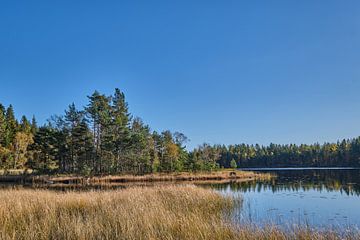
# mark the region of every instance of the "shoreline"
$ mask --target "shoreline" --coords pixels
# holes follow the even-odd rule
[[[0,183],[5,183],[34,184],[55,185],[59,184],[64,185],[82,185],[105,184],[137,183],[146,182],[193,182],[230,181],[241,181],[264,180],[270,180],[273,176],[267,173],[257,173],[249,171],[231,170],[221,170],[219,171],[190,173],[192,172],[168,173],[162,173],[142,175],[141,176],[133,175],[118,175],[96,176],[91,177],[78,175],[8,175],[0,176]]]

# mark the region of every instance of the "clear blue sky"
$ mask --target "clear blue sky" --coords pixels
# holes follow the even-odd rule
[[[80,107],[87,103],[86,97],[96,89],[110,95],[116,86],[125,92],[133,114],[139,116],[155,130],[167,129],[184,132],[191,140],[190,147],[206,142],[213,143],[310,143],[336,140],[360,135],[360,1],[307,0],[259,1],[152,1],[0,1],[0,102],[7,105],[12,103],[18,116],[23,113],[30,117],[34,114],[42,124],[50,115],[59,114],[73,101]]]

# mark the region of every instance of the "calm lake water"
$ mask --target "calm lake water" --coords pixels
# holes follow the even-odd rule
[[[332,169],[317,168],[315,169],[252,169],[253,171],[270,172],[277,175],[277,178],[267,182],[230,183],[226,184],[212,184],[211,187],[216,189],[226,195],[232,195],[236,197],[243,198],[243,202],[236,209],[232,217],[236,222],[243,223],[243,222],[261,226],[271,223],[283,227],[290,227],[296,224],[301,224],[319,228],[338,228],[336,229],[353,228],[360,229],[360,169],[344,169],[340,168]]]

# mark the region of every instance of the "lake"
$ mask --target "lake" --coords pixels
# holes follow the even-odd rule
[[[266,172],[270,172],[278,176],[272,180],[267,182],[251,182],[220,184],[212,184],[211,187],[216,189],[223,194],[243,198],[242,204],[237,207],[232,217],[235,222],[242,223],[249,223],[259,226],[263,226],[270,223],[282,227],[289,227],[300,224],[318,228],[334,228],[338,229],[351,228],[360,228],[360,169],[340,168],[316,168],[286,169],[283,168],[279,169],[250,169],[253,171]]]

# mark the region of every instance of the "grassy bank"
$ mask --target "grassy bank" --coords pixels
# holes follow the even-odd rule
[[[86,177],[88,176],[66,175],[40,175],[36,176],[28,175],[22,175],[14,176],[6,175],[0,176],[0,182],[21,182],[53,184],[87,184],[110,183],[144,182],[160,182],[181,181],[185,182],[196,181],[212,181],[235,180],[241,180],[245,181],[258,179],[259,180],[267,180],[271,178],[270,174],[250,172],[251,171],[225,170],[220,171],[204,172],[192,172],[170,173],[162,173],[142,175],[120,175],[98,176]]]
[[[117,182],[154,182],[177,181],[203,181],[210,180],[208,181],[219,180],[237,180],[242,179],[246,180],[261,179],[269,179],[271,176],[268,174],[262,174],[248,171],[228,170],[222,170],[224,171],[200,172],[191,172],[169,173],[161,173],[142,175],[114,175],[88,178],[79,176],[67,176],[51,177],[51,181],[55,182],[70,181],[85,181],[97,183],[98,182],[116,183]]]
[[[164,186],[148,188],[131,188],[123,190],[100,192],[58,192],[39,190],[0,190],[0,239],[109,239],[245,239],[345,239],[335,233],[329,232],[318,232],[303,228],[296,229],[292,232],[284,232],[274,228],[256,229],[244,226],[234,226],[224,217],[224,213],[231,211],[234,203],[232,199],[223,197],[213,191],[191,186]],[[348,235],[346,239],[360,239],[353,233]]]

